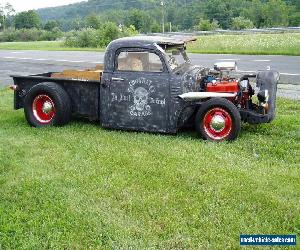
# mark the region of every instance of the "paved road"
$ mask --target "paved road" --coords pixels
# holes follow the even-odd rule
[[[13,74],[20,75],[36,74],[36,73],[60,71],[66,69],[82,69],[93,66],[104,61],[104,53],[98,52],[86,52],[34,51],[22,51],[0,50],[0,86],[5,86],[13,83],[9,76]],[[212,67],[215,62],[222,61],[237,61],[239,70],[247,72],[253,72],[270,68],[279,71],[281,75],[280,83],[299,84],[295,86],[291,85],[280,85],[279,95],[296,99],[300,99],[300,56],[255,56],[243,55],[191,54],[190,56],[193,63],[207,67]]]

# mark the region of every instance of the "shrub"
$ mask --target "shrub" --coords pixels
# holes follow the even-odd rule
[[[215,20],[214,19],[211,23],[211,21],[206,19],[200,19],[200,21],[198,25],[196,27],[197,30],[204,31],[208,31],[215,30],[219,28],[219,25],[217,21]]]
[[[67,33],[65,41],[65,46],[70,47],[104,47],[108,45],[112,41],[120,37],[137,35],[137,32],[134,26],[127,27],[123,27],[122,30],[115,24],[111,22],[107,22],[98,29],[89,28],[83,29],[79,31],[72,31]]]
[[[121,33],[122,37],[133,36],[137,35],[138,33],[138,32],[133,25],[131,25],[128,27],[125,26],[122,30]]]
[[[31,29],[19,29],[21,30],[8,29],[1,33],[0,34],[0,42],[17,42],[21,41],[25,42],[30,41],[51,41],[56,40],[59,38],[63,37],[63,33],[59,28],[55,28],[51,31],[40,30],[35,28]]]
[[[31,29],[22,29],[15,31],[17,35],[17,41],[37,41],[41,40],[42,31],[35,28]]]
[[[150,27],[150,31],[153,33],[158,33],[162,31],[162,26],[158,23],[157,22],[153,23]]]
[[[55,28],[59,28],[60,27],[60,23],[57,21],[51,20],[47,22],[44,26],[44,30],[49,31],[51,31],[55,29]]]
[[[102,47],[106,46],[112,41],[120,37],[121,36],[121,32],[119,28],[115,24],[111,22],[106,22],[100,29],[100,34],[99,34],[101,38],[100,41],[100,46]]]
[[[67,34],[65,41],[65,45],[69,47],[97,47],[100,45],[98,45],[100,38],[98,33],[97,30],[96,30],[92,28],[89,28],[78,31],[72,31]]]
[[[237,17],[236,17],[232,19],[231,29],[235,30],[250,29],[254,28],[254,26],[253,22],[249,19],[245,18],[241,16]]]
[[[9,29],[5,30],[6,31],[0,33],[0,42],[11,42],[16,41],[16,33],[11,31],[13,31],[12,29]]]
[[[51,31],[43,31],[39,39],[39,40],[46,41],[54,41],[58,39],[63,37],[64,33],[57,27],[56,27]]]

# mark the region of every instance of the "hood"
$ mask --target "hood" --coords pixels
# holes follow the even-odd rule
[[[205,68],[195,65],[187,64],[182,67],[176,73],[181,75],[182,89],[182,93],[192,92],[197,91],[199,91],[201,78],[203,70],[205,70]]]

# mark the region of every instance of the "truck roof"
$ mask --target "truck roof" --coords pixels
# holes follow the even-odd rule
[[[114,71],[115,59],[118,50],[125,48],[139,48],[150,49],[154,50],[157,49],[157,45],[161,46],[164,49],[168,49],[165,47],[181,46],[185,46],[186,43],[197,40],[196,37],[180,36],[147,36],[143,35],[141,36],[137,36],[120,38],[113,41],[109,44],[106,51],[104,60],[105,62],[104,67],[104,71]]]
[[[198,40],[197,39],[196,37],[188,36],[180,36],[176,35],[170,36],[148,36],[142,35],[144,36],[140,36],[126,37],[118,39],[112,42],[113,44],[124,43],[136,43],[143,44],[145,45],[151,43],[149,44],[155,43],[159,45],[167,45],[171,46],[178,45],[184,45],[189,42],[194,41]]]

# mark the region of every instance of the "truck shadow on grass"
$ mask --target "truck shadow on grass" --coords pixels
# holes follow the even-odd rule
[[[84,133],[95,133],[95,129],[98,130],[109,133],[121,133],[125,135],[131,135],[129,134],[140,135],[159,136],[163,136],[167,138],[182,139],[197,141],[206,141],[200,138],[193,127],[189,127],[185,128],[179,130],[177,134],[169,134],[154,132],[142,132],[131,130],[122,130],[105,128],[101,127],[99,121],[91,121],[85,118],[73,118],[69,124],[62,127],[46,127],[37,129],[30,126],[25,120],[22,112],[18,115],[9,115],[6,120],[3,116],[1,122],[4,127],[14,128],[16,130],[24,129],[28,131],[32,130],[34,134],[45,133],[45,130],[68,130],[72,129],[76,134],[76,130],[83,127],[87,127]],[[240,134],[240,138],[236,141],[238,142],[242,139],[259,136],[270,136],[273,132],[278,130],[278,127],[276,123],[272,124],[272,129],[270,124],[255,125],[255,126],[244,123],[243,122],[242,127]]]
[[[206,140],[202,139],[196,132],[194,127],[189,127],[181,128],[178,132],[177,134],[173,134],[169,133],[169,134],[157,132],[143,132],[135,130],[124,130],[109,128],[103,128],[99,123],[99,121],[91,121],[87,119],[83,118],[73,118],[69,126],[71,125],[71,126],[76,124],[77,126],[86,125],[99,128],[102,131],[112,133],[117,132],[115,133],[133,134],[137,135],[142,134],[157,136],[165,136],[171,138],[178,138],[192,140],[196,140],[205,142]],[[270,130],[269,126],[266,124],[250,125],[246,123],[242,123],[242,128],[240,133],[240,137],[242,138],[250,136],[261,135],[263,131],[263,134],[268,133]],[[238,139],[237,142],[239,141]]]

